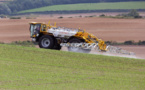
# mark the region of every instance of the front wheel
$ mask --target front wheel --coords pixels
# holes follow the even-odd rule
[[[60,44],[57,44],[52,48],[56,50],[61,50],[62,46],[61,48]]]
[[[62,48],[58,42],[58,41],[55,37],[54,39],[55,43],[53,49],[56,50],[61,50],[61,48]]]
[[[54,43],[53,37],[52,37],[48,35],[44,35],[46,36],[42,36],[39,40],[39,47],[42,48],[49,49],[53,49],[54,45],[55,41]]]

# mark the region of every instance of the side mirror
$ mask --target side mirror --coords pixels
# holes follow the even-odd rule
[[[46,25],[43,25],[42,27],[42,31],[46,31]]]
[[[46,25],[43,25],[43,28],[46,28]]]

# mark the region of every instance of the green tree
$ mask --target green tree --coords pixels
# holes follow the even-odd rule
[[[11,12],[11,11],[7,5],[5,4],[0,4],[0,14],[10,14]]]
[[[128,14],[128,16],[135,17],[136,17],[140,16],[138,12],[137,11],[133,9],[134,10],[131,10]]]

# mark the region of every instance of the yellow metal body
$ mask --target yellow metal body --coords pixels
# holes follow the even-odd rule
[[[94,35],[89,33],[84,30],[82,30],[78,32],[75,36],[75,37],[82,38],[84,40],[85,40],[86,43],[98,43],[99,49],[103,51],[107,51],[107,46],[103,40],[99,39],[95,36]]]
[[[89,44],[94,43],[98,43],[99,49],[102,51],[107,51],[107,46],[103,40],[99,39],[95,36],[94,35],[89,33],[84,30],[82,30],[78,29],[78,32],[72,37],[80,38],[78,39],[82,39],[87,43],[91,43]],[[49,22],[48,24],[42,23],[32,22],[29,24],[41,24],[40,33],[42,33],[44,35],[54,35],[52,34],[47,32],[47,30],[53,27],[57,27],[55,22],[54,26],[49,24],[51,23]],[[35,35],[31,36],[34,38],[37,36]]]

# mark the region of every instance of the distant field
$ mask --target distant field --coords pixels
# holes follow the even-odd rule
[[[21,11],[17,13],[21,13],[36,12],[51,11],[67,11],[82,10],[109,10],[107,9],[114,10],[119,10],[123,9],[121,10],[130,9],[145,9],[145,1],[140,1],[136,2],[124,2],[108,3],[91,3],[79,4],[75,4],[59,5],[50,6],[39,8],[33,9]]]
[[[0,90],[145,90],[145,60],[135,59],[121,58],[117,57],[113,57],[98,55],[83,54],[60,51],[42,49],[29,47],[16,46],[10,45],[6,45],[0,44]]]

